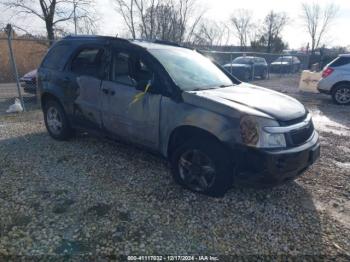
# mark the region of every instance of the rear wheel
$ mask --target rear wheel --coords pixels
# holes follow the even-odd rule
[[[205,143],[199,139],[193,139],[178,147],[172,155],[170,159],[174,180],[186,188],[192,191],[216,197],[222,197],[232,184],[233,173],[233,169],[228,156],[229,154],[221,144],[213,139],[206,139]]]
[[[340,85],[335,87],[332,92],[332,96],[333,100],[336,104],[343,105],[349,105],[350,103],[350,85],[342,84]]]
[[[44,107],[44,118],[46,127],[50,136],[57,140],[66,140],[73,136],[73,131],[69,123],[66,115],[62,106],[58,102],[53,100],[48,100],[50,101],[47,101]]]

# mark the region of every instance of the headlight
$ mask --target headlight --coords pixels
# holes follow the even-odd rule
[[[240,125],[241,134],[242,140],[246,145],[255,146],[258,144],[259,140],[259,129],[257,123],[254,118],[255,117],[249,116],[245,116],[241,118]]]
[[[282,132],[282,134],[269,133],[264,131],[264,127],[279,126],[277,122],[273,120],[254,116],[246,115],[241,118],[240,125],[241,136],[243,143],[249,146],[261,148],[281,148],[286,147],[286,143],[285,136]]]

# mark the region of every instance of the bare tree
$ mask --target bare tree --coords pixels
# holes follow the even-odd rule
[[[190,33],[194,31],[196,27],[202,18],[204,11],[200,11],[197,15],[194,11],[199,10],[197,3],[197,0],[170,0],[177,11],[180,23],[180,34],[181,36],[180,41],[182,42],[184,39],[186,32],[186,30],[190,29],[189,31]],[[190,25],[190,21],[193,17],[193,21],[191,27]],[[178,4],[174,4],[175,1]]]
[[[133,39],[137,38],[136,37],[136,29],[135,29],[137,21],[135,19],[135,0],[114,0],[115,5],[115,9],[122,17]]]
[[[253,50],[260,51],[269,52],[267,53],[276,52],[280,52],[289,45],[284,42],[282,38],[281,33],[287,24],[288,24],[289,20],[286,14],[282,12],[281,13],[277,13],[271,10],[266,16],[263,21],[260,22],[261,26],[256,26],[257,29],[254,34],[251,35],[251,46]]]
[[[226,45],[228,42],[230,38],[230,29],[225,23],[221,22],[217,22],[210,20],[206,19],[202,21],[201,21],[200,25],[199,25],[197,30],[194,33],[193,39],[191,44],[193,45],[206,46],[217,46]]]
[[[44,22],[46,27],[47,37],[50,41],[51,44],[55,38],[55,29],[58,28],[58,24],[65,22],[71,21],[74,19],[86,19],[90,17],[93,12],[89,7],[90,7],[94,0],[5,0],[1,2],[1,3],[8,8],[14,10],[16,15],[34,16],[38,18]]]
[[[142,25],[140,25],[141,37],[147,39],[158,39],[177,42],[181,41],[182,33],[182,26],[180,18],[172,5],[168,3],[163,4],[159,4],[148,8],[144,17]]]
[[[317,3],[310,4],[308,3],[302,3],[302,17],[303,21],[311,40],[311,53],[314,54],[315,50],[320,46],[324,37],[329,30],[332,23],[337,15],[338,9],[334,4],[330,4],[323,8]]]
[[[66,0],[67,2],[71,2],[73,5],[73,17],[72,21],[74,25],[74,30],[75,34],[95,34],[97,30],[97,22],[99,19],[96,14],[97,13],[92,10],[95,10],[95,0]]]
[[[267,42],[267,46],[266,50],[269,54],[271,52],[273,48],[273,44],[276,39],[281,39],[281,33],[284,28],[287,24],[288,22],[288,18],[286,14],[287,13],[277,13],[273,11],[270,11],[266,17],[265,17],[262,28],[262,34],[265,38]]]
[[[248,43],[248,39],[249,31],[251,30],[252,26],[252,13],[250,10],[242,9],[237,9],[232,15],[230,20],[233,26],[233,31],[236,37],[239,39],[241,48],[244,50],[246,47]]]
[[[190,26],[190,17],[193,17],[195,6],[195,0],[177,0],[179,1],[171,0],[114,0],[115,8],[117,12],[121,15],[125,23],[132,38],[137,38],[139,37],[150,40],[158,38],[164,40],[168,40],[178,42],[183,42],[185,38],[186,32],[193,33],[194,25],[197,25],[201,17],[201,15],[194,19],[192,26]]]

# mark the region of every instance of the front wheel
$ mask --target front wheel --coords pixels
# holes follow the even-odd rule
[[[267,78],[267,70],[265,70],[262,72],[261,79],[264,80]]]
[[[244,81],[249,82],[247,81],[252,80],[251,77],[252,79],[251,75],[252,75],[249,71],[245,71],[244,74]]]
[[[193,139],[180,146],[172,155],[170,160],[172,168],[172,173],[175,181],[186,188],[192,191],[216,197],[222,197],[232,184],[234,174],[232,166],[228,157],[229,154],[221,144],[213,139],[206,139],[205,143],[198,139]]]
[[[57,140],[66,140],[70,138],[73,134],[73,132],[72,128],[71,128],[66,115],[62,106],[58,102],[53,100],[49,100],[44,107],[44,118],[46,127],[51,137]]]
[[[332,96],[333,100],[336,104],[343,105],[349,105],[350,103],[350,86],[342,84],[334,88],[334,89],[332,92]]]

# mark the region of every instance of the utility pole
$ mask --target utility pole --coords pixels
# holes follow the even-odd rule
[[[13,29],[11,24],[7,24],[6,28],[5,29],[6,32],[8,37],[8,42],[10,58],[12,64],[13,70],[14,75],[16,80],[17,89],[20,100],[23,110],[24,112],[25,110],[25,109],[22,95],[19,81],[19,77],[17,68],[13,51],[12,46],[12,41]]]
[[[73,9],[74,21],[75,35],[77,35],[77,19],[76,12],[77,4],[76,0],[73,0]]]

